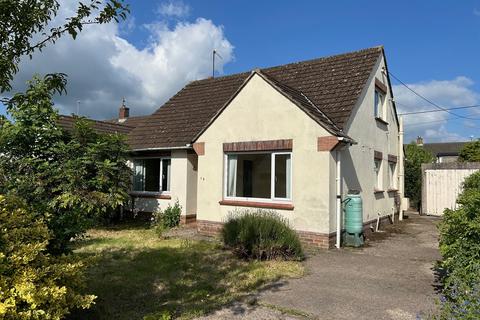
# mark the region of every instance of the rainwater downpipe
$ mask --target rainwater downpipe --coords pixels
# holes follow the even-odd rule
[[[341,244],[341,240],[340,242],[341,234],[341,209],[342,211],[341,205],[342,207],[341,200],[341,148],[336,149],[336,248],[340,250]]]

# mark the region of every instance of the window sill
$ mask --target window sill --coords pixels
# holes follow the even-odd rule
[[[221,205],[233,206],[250,207],[263,208],[270,209],[289,210],[293,210],[294,208],[293,204],[289,203],[267,202],[248,201],[244,200],[223,200],[219,201],[220,206]]]
[[[135,197],[144,198],[149,198],[158,199],[169,200],[171,199],[171,195],[162,193],[153,193],[135,192],[130,192],[130,195]]]
[[[374,189],[374,190],[375,195],[377,193],[384,193],[384,190],[378,189]]]
[[[381,123],[385,125],[388,125],[389,123],[383,119],[378,117],[375,117],[375,119],[376,121]]]
[[[390,188],[386,191],[390,193],[396,192],[400,191],[399,190],[395,188]]]

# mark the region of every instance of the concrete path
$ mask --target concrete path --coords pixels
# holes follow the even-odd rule
[[[416,319],[417,315],[428,315],[435,309],[436,283],[434,272],[434,263],[441,258],[438,251],[438,234],[436,226],[438,218],[422,216],[410,213],[409,218],[402,222],[384,227],[387,232],[374,234],[365,248],[323,251],[306,260],[307,274],[304,278],[275,283],[262,291],[257,298],[258,302],[253,305],[239,304],[222,310],[206,318],[213,319],[234,319],[238,318],[261,319],[297,319],[301,318],[324,319],[387,319],[391,320]]]

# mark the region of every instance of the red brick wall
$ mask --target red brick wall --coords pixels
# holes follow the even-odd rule
[[[228,143],[223,143],[223,151],[226,152],[251,151],[257,151],[288,150],[292,150],[293,146],[293,139],[284,139],[282,140],[278,140],[256,141],[236,142]]]
[[[326,136],[322,137],[318,137],[317,144],[317,151],[330,151],[334,149],[335,147],[339,142],[337,137],[335,136]]]
[[[324,234],[311,232],[301,231],[296,231],[302,243],[305,245],[313,246],[319,248],[326,249],[333,248],[335,244],[335,234]],[[211,236],[218,236],[223,225],[223,223],[203,220],[197,220],[197,229],[199,233],[204,235]]]

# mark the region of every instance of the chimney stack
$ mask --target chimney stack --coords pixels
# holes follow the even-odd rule
[[[118,121],[121,123],[125,122],[128,119],[129,115],[129,109],[125,104],[125,98],[122,99],[122,104],[120,108],[119,109],[119,117]]]
[[[416,144],[419,146],[423,146],[424,142],[423,144],[423,138],[421,136],[417,136]]]

